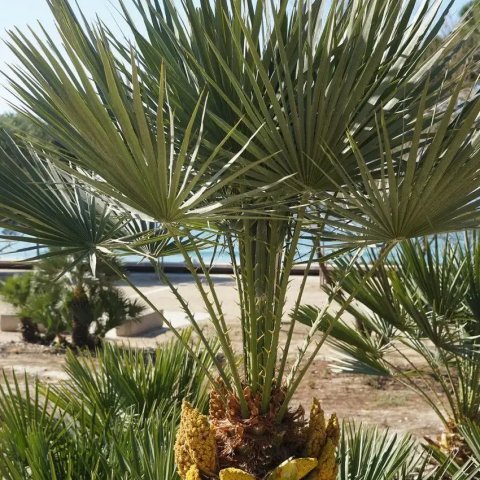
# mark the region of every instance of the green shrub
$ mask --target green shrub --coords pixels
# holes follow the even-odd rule
[[[4,378],[4,386],[0,388],[0,477],[9,480],[49,480],[54,479],[77,480],[116,480],[121,479],[178,480],[173,458],[173,447],[182,399],[186,397],[205,408],[208,401],[208,388],[204,369],[213,367],[206,356],[202,365],[191,359],[178,339],[160,346],[155,353],[109,345],[97,353],[96,358],[89,354],[78,357],[69,351],[66,369],[68,380],[62,385],[49,387],[38,381],[31,384],[26,376],[22,385],[15,376],[13,382]],[[183,341],[189,341],[196,353],[203,356],[196,341],[192,341],[190,329],[182,333]],[[218,351],[217,345],[212,342],[212,349]]]
[[[76,347],[95,344],[88,331],[93,330],[94,338],[104,337],[107,331],[127,321],[136,319],[145,308],[140,302],[131,300],[120,290],[113,285],[117,277],[100,264],[95,276],[91,276],[87,262],[77,262],[73,268],[68,268],[69,262],[74,261],[69,257],[57,257],[39,262],[33,272],[7,278],[0,286],[0,295],[8,302],[19,308],[19,313],[22,318],[25,341],[39,341],[49,343],[58,335],[65,332],[72,332]],[[79,328],[74,319],[76,312],[73,308],[75,292],[78,287],[85,295],[88,313],[87,321],[79,327],[83,330],[84,344],[78,340],[82,335],[75,335],[75,328]],[[45,333],[41,335],[35,325],[41,325],[45,328]],[[33,329],[33,335],[27,335]]]
[[[25,304],[30,294],[30,291],[33,274],[31,272],[23,274],[10,276],[0,284],[0,294],[3,299],[16,307],[19,307]]]
[[[25,341],[49,343],[59,334],[69,330],[68,314],[65,303],[66,297],[66,290],[64,284],[47,277],[40,269],[36,271],[9,277],[0,285],[0,296],[6,301],[18,308],[19,314],[22,319],[22,331]],[[38,325],[44,327],[44,333],[40,334]]]

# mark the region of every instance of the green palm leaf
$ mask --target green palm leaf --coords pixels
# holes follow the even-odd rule
[[[125,220],[121,213],[117,214],[105,201],[96,197],[92,192],[73,177],[60,171],[51,163],[42,159],[35,153],[21,150],[10,138],[3,136],[9,147],[8,151],[0,150],[0,166],[2,173],[0,180],[0,226],[13,229],[22,234],[21,241],[35,243],[54,248],[63,247],[62,254],[78,254],[80,259],[87,255],[94,255],[97,249],[106,248],[112,240],[120,236]],[[17,240],[20,238],[3,235],[3,238]]]
[[[162,223],[195,222],[200,223],[238,213],[240,201],[244,195],[222,195],[224,188],[235,183],[252,168],[267,159],[260,159],[251,165],[241,165],[239,160],[252,139],[247,140],[238,152],[227,157],[221,153],[223,145],[233,133],[234,126],[206,158],[199,155],[205,110],[204,99],[200,96],[182,133],[181,141],[177,139],[175,117],[170,105],[163,69],[157,82],[157,90],[154,96],[155,110],[150,107],[151,92],[146,92],[140,80],[136,55],[130,54],[130,78],[126,82],[104,37],[99,35],[95,37],[96,54],[101,64],[105,84],[102,89],[92,85],[87,71],[71,47],[66,47],[75,69],[66,66],[66,60],[58,50],[53,48],[51,39],[45,42],[36,37],[39,46],[35,47],[21,32],[12,33],[11,48],[29,65],[24,72],[17,71],[25,86],[12,82],[18,91],[46,91],[49,95],[29,96],[35,116],[48,115],[51,133],[63,146],[62,154],[74,165],[95,173],[95,177],[73,172],[99,191],[137,211]],[[249,194],[261,197],[270,186],[263,185],[250,190]]]
[[[413,473],[415,468],[419,463],[419,450],[417,442],[410,436],[401,437],[397,435],[393,435],[388,432],[381,432],[376,428],[368,427],[351,423],[343,423],[341,441],[338,455],[340,462],[338,476],[338,480],[401,480],[403,472]]]
[[[480,144],[475,132],[478,127],[480,107],[480,94],[461,104],[460,112],[456,109],[461,83],[451,98],[440,123],[432,130],[424,131],[424,118],[429,115],[425,101],[426,89],[417,114],[412,141],[400,148],[393,147],[385,125],[385,118],[382,114],[378,134],[381,147],[380,154],[382,160],[378,169],[373,169],[350,135],[351,145],[356,154],[362,181],[360,182],[332,159],[343,178],[343,185],[338,184],[339,197],[332,209],[339,218],[330,222],[332,226],[341,230],[325,236],[349,244],[368,244],[397,242],[403,239],[469,228],[478,225],[480,200],[479,190]]]
[[[441,10],[439,1],[424,2],[414,17],[415,1],[389,2],[375,0],[349,3],[333,2],[327,13],[325,2],[320,0],[308,4],[302,1],[257,2],[253,5],[236,2],[202,2],[200,7],[190,0],[178,7],[167,1],[161,1],[133,2],[140,13],[141,25],[137,25],[122,1],[122,9],[127,22],[134,34],[142,60],[145,85],[154,85],[162,61],[173,80],[172,102],[179,105],[196,97],[196,92],[205,86],[209,92],[206,129],[210,138],[220,139],[218,130],[228,132],[238,118],[243,117],[242,126],[232,135],[242,145],[254,131],[264,124],[249,150],[254,159],[279,151],[260,172],[267,184],[277,177],[294,174],[292,180],[294,188],[324,191],[332,186],[331,176],[338,177],[324,150],[325,144],[345,170],[358,172],[354,152],[345,145],[345,131],[349,129],[369,161],[378,160],[378,139],[374,131],[376,113],[381,105],[388,105],[387,127],[392,143],[399,146],[405,118],[414,118],[417,103],[428,75],[435,79],[429,87],[427,104],[431,105],[440,90],[442,98],[448,98],[448,88],[438,89],[441,76],[463,36],[457,30],[446,40],[443,50],[424,61],[424,51],[440,29],[449,7]],[[126,60],[129,53],[121,42],[112,40]],[[451,76],[461,64],[450,64]]]

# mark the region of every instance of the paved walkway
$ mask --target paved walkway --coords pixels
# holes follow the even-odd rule
[[[140,298],[139,294],[135,289],[140,290],[152,303],[157,308],[164,311],[167,318],[175,328],[183,328],[189,324],[188,320],[182,311],[177,299],[168,286],[164,284],[152,273],[131,273],[129,278],[135,288],[125,283],[120,283],[119,287],[127,293],[130,298]],[[234,322],[239,316],[238,296],[235,281],[231,275],[220,274],[212,276],[215,283],[217,294],[221,301],[227,322]],[[208,321],[202,297],[198,291],[192,278],[189,274],[169,274],[169,278],[178,290],[200,322]],[[313,276],[308,278],[304,294],[303,303],[319,305],[323,305],[326,300],[326,294],[321,290],[318,276]],[[162,336],[168,329],[164,328],[151,331],[141,336],[122,338],[122,341],[140,346],[152,346],[157,344]],[[20,339],[19,333],[0,332],[0,342]],[[290,291],[294,292],[298,290],[302,280],[302,276],[292,276],[290,282]],[[0,300],[0,314],[13,314],[14,310],[12,306]],[[295,295],[290,295],[287,299],[285,310],[287,312],[294,307]],[[0,278],[12,273],[0,269]],[[110,334],[110,338],[114,339],[116,335]]]

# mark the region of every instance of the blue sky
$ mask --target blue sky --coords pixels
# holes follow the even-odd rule
[[[14,63],[15,58],[5,44],[4,40],[8,38],[7,31],[15,27],[22,29],[22,30],[29,26],[38,30],[37,22],[39,21],[49,33],[54,33],[55,29],[53,19],[47,4],[47,0],[0,0],[1,7],[0,20],[0,71],[4,72],[7,70],[6,65]],[[118,2],[115,0],[75,0],[87,17],[93,20],[97,15],[115,31],[116,27],[116,20],[120,18],[115,6]],[[0,76],[0,113],[10,110],[7,102],[13,100],[6,87],[6,80]],[[129,0],[126,0],[127,5]]]
[[[2,7],[0,17],[0,39],[2,40],[0,44],[0,71],[6,71],[6,65],[14,62],[14,58],[5,44],[3,40],[7,38],[6,31],[15,27],[23,29],[28,26],[35,27],[35,22],[40,21],[48,32],[54,32],[54,24],[46,0],[0,0]],[[87,16],[93,19],[97,13],[112,29],[116,29],[115,17],[118,18],[115,8],[116,0],[77,0],[80,7]],[[0,77],[0,113],[9,110],[8,101],[12,99],[5,87],[5,79]],[[458,12],[467,0],[456,0],[452,12],[454,22],[457,18]]]

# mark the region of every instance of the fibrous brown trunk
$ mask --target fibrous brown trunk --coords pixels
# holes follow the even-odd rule
[[[248,402],[251,414],[248,418],[242,418],[238,399],[231,393],[226,390],[222,393],[226,396],[228,405],[225,405],[216,391],[211,392],[209,413],[210,423],[214,428],[218,452],[219,468],[235,467],[251,474],[256,478],[263,478],[268,473],[284,461],[293,456],[301,456],[306,445],[306,423],[304,419],[304,410],[300,407],[294,412],[289,411],[282,422],[278,423],[276,419],[278,411],[284,400],[285,394],[282,388],[274,387],[270,407],[266,414],[261,414],[261,394],[253,395],[247,386],[244,394]]]
[[[90,303],[83,287],[80,286],[75,288],[72,299],[69,304],[69,309],[72,320],[72,341],[75,346],[81,348],[94,348],[97,344],[96,340],[89,332],[90,325],[93,321],[93,315]]]
[[[30,318],[24,317],[21,320],[21,327],[22,337],[25,342],[32,343],[40,343],[42,340],[39,332],[38,327]]]

